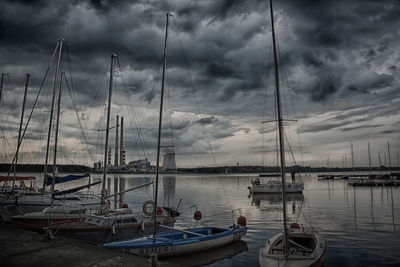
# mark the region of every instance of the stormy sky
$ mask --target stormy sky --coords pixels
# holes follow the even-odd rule
[[[178,167],[217,166],[238,164],[276,165],[275,123],[260,123],[274,119],[274,88],[271,26],[268,1],[209,0],[125,1],[97,1],[3,0],[0,9],[0,72],[6,73],[1,99],[0,161],[10,161],[16,147],[26,72],[32,75],[28,93],[24,125],[27,120],[46,70],[50,66],[48,75],[44,82],[21,148],[20,163],[43,163],[48,129],[56,63],[49,64],[59,38],[65,39],[61,59],[61,72],[65,72],[62,89],[58,162],[92,165],[94,161],[103,160],[104,138],[105,119],[111,52],[118,55],[114,76],[111,124],[115,124],[115,115],[124,116],[125,149],[128,161],[145,157],[155,162],[161,83],[162,59],[166,14],[171,12],[168,43],[164,121],[162,144],[166,146],[174,145]],[[284,117],[293,121],[285,121],[285,135],[297,164],[316,166],[336,166],[351,165],[350,143],[354,145],[354,161],[357,166],[368,166],[368,141],[371,148],[372,165],[389,164],[386,142],[390,142],[391,166],[397,166],[400,147],[400,82],[398,78],[400,73],[400,1],[367,1],[281,0],[274,2],[274,9],[283,111]],[[115,130],[110,132],[110,146],[114,148]],[[294,164],[292,156],[287,152],[288,164]]]

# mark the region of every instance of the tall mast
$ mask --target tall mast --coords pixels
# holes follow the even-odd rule
[[[58,85],[58,77],[62,51],[63,42],[64,40],[63,39],[59,39],[58,44],[59,50],[58,54],[58,58],[55,73],[54,82],[52,100],[51,108],[50,113],[49,125],[48,132],[47,143],[45,161],[44,171],[43,188],[43,195],[45,192],[45,190],[47,178],[47,171],[49,154],[50,142],[51,133],[53,116],[54,106],[55,99],[56,89]]]
[[[105,143],[104,158],[103,179],[101,194],[101,198],[102,212],[104,211],[104,207],[106,194],[106,178],[107,174],[108,150],[109,128],[110,121],[111,103],[112,94],[113,76],[113,71],[115,62],[116,54],[111,54],[110,74],[109,87],[108,107],[107,111],[106,132]]]
[[[378,155],[379,157],[379,169],[381,169],[382,165],[381,156],[380,151]]]
[[[19,150],[21,142],[21,135],[23,122],[25,107],[27,93],[29,84],[30,74],[27,73],[26,76],[25,86],[23,102],[21,117],[20,121],[19,132],[18,137],[16,154],[15,158],[14,171],[13,181],[12,186],[12,192],[14,189],[16,177],[16,169],[18,162],[18,158]]]
[[[53,167],[53,171],[51,189],[51,195],[53,196],[54,192],[55,181],[56,167],[57,148],[58,140],[59,123],[60,113],[61,91],[62,93],[62,84],[64,73],[63,71],[61,74],[59,87],[58,102],[57,110],[56,125],[55,137],[54,150]],[[53,207],[54,198],[52,197],[51,198],[51,206]]]
[[[3,73],[1,74],[0,87],[0,106],[1,104],[1,100],[3,88],[4,79],[5,73]],[[3,145],[4,155],[4,160],[3,158],[4,162],[6,157],[5,146],[5,137],[4,135],[1,137],[0,138],[3,138]]]
[[[389,171],[390,179],[391,177],[391,173],[392,175],[391,170],[391,161],[390,148],[389,141],[387,142],[388,154]]]
[[[272,0],[270,0],[270,6],[271,24],[273,44],[274,60],[275,86],[276,84],[276,96],[277,114],[279,134],[280,155],[281,167],[282,194],[283,204],[283,221],[284,239],[285,243],[284,246],[284,250],[285,258],[288,254],[288,237],[286,223],[287,225],[286,204],[286,194],[285,171],[285,165],[284,144],[283,127],[281,111],[281,106],[279,86],[279,81],[278,68],[276,46],[275,33],[274,24],[273,11]]]
[[[160,153],[161,139],[162,120],[163,102],[164,90],[165,76],[166,62],[167,48],[168,30],[169,16],[173,16],[168,13],[166,15],[166,22],[165,37],[163,55],[163,66],[162,79],[160,107],[159,118],[158,140],[157,151],[156,172],[155,194],[155,197],[153,213],[153,236],[155,236],[156,232],[156,226],[157,208],[158,190],[159,168]]]
[[[370,178],[372,178],[371,175],[371,155],[370,148],[370,144],[368,141],[368,155],[369,169],[369,174]]]
[[[4,79],[5,73],[3,73],[1,74],[0,89],[0,102],[1,104],[1,100],[3,88]]]
[[[353,143],[351,143],[351,154],[352,162],[352,166],[353,176],[355,172],[354,159],[354,154],[353,147]]]

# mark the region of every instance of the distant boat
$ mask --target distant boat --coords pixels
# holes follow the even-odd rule
[[[325,242],[319,234],[312,229],[307,229],[296,223],[292,223],[288,230],[286,210],[286,186],[281,186],[283,209],[283,231],[276,234],[265,243],[260,250],[258,259],[260,267],[267,266],[322,266],[326,249]],[[285,174],[286,170],[285,166],[284,139],[283,126],[281,112],[281,105],[279,87],[278,65],[277,60],[275,37],[272,4],[272,0],[270,0],[270,6],[272,33],[274,56],[275,84],[276,88],[275,100],[277,113],[279,140],[281,179],[281,184],[285,185]]]
[[[242,236],[246,234],[248,228],[240,226],[236,226],[224,228],[214,227],[204,227],[181,229],[170,228],[166,226],[159,226],[163,229],[169,229],[173,231],[156,233],[156,225],[154,225],[153,234],[145,237],[128,239],[104,244],[102,246],[108,248],[116,249],[142,256],[146,256],[157,255],[157,257],[162,257],[188,254],[211,249],[225,245],[241,239]],[[153,220],[156,221],[158,191],[159,169],[159,162],[161,142],[162,116],[163,106],[164,84],[167,46],[168,28],[168,22],[171,15],[167,12],[166,17],[166,26],[163,59],[163,69],[161,95],[159,118],[158,137],[157,154],[155,192],[153,215]],[[237,223],[245,226],[245,217],[239,218]],[[193,216],[202,216],[197,210]]]

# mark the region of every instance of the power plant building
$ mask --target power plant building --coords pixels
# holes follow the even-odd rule
[[[163,160],[163,166],[162,168],[164,171],[169,170],[175,170],[177,169],[175,159],[175,152],[171,149],[167,149],[164,155]]]

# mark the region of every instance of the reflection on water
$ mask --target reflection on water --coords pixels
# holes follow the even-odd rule
[[[400,214],[400,187],[376,187],[372,188],[347,186],[347,181],[339,180],[317,181],[317,174],[312,174],[303,179],[306,186],[302,195],[291,196],[287,206],[290,220],[297,220],[301,223],[310,225],[320,232],[325,239],[328,248],[325,262],[325,266],[400,266],[400,259],[398,251],[400,236],[399,228]],[[194,225],[193,210],[188,208],[196,204],[203,214],[203,219],[197,224],[202,225],[227,226],[236,222],[236,214],[229,213],[230,210],[241,209],[242,213],[247,219],[248,232],[243,239],[246,243],[248,249],[234,256],[212,262],[208,266],[258,266],[258,252],[263,243],[281,229],[282,221],[282,207],[280,195],[254,195],[248,199],[248,187],[254,175],[217,176],[203,175],[177,175],[162,177],[159,196],[164,196],[164,201],[176,207],[182,197],[179,211],[184,212],[177,219],[176,225],[182,227]],[[154,198],[154,186],[149,186],[125,193],[125,202],[140,213],[144,201]],[[118,176],[125,178],[125,188],[129,189],[152,181],[154,176],[124,174]],[[81,184],[72,181],[68,186],[73,187]],[[100,192],[100,185],[98,185],[92,192]],[[196,259],[197,264],[207,264]],[[93,180],[100,179],[94,176]]]
[[[177,264],[181,266],[199,266],[208,265],[221,260],[225,260],[228,261],[233,259],[231,258],[240,253],[248,250],[247,244],[244,240],[239,240],[225,246],[210,250],[199,253],[184,256],[174,257],[169,258],[165,260],[171,263]]]
[[[258,207],[260,207],[261,202],[265,202],[265,205],[272,204],[281,204],[282,206],[282,195],[280,194],[251,194],[252,204]],[[294,203],[298,202],[301,203],[304,201],[304,197],[303,193],[291,193],[286,195],[286,200],[288,205],[293,202]]]

